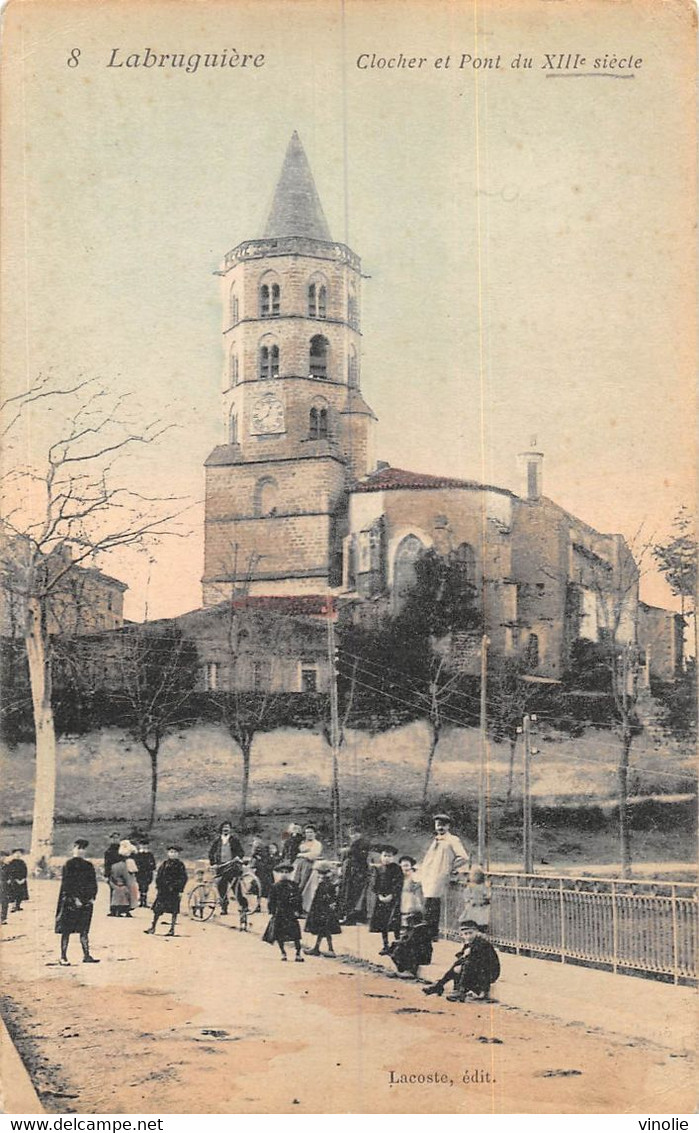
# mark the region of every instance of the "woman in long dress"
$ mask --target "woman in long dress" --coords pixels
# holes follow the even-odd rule
[[[322,857],[322,843],[317,840],[315,829],[312,825],[306,825],[304,832],[304,839],[299,846],[294,865],[293,879],[301,891],[304,914],[308,912],[317,886],[315,882],[306,893],[306,889],[312,876],[314,863]]]

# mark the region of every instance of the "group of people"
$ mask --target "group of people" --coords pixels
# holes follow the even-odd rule
[[[469,996],[485,997],[500,971],[498,956],[488,938],[489,898],[482,868],[473,864],[460,839],[451,832],[451,816],[442,813],[434,815],[434,835],[420,863],[388,842],[376,846],[359,828],[352,829],[338,861],[324,859],[322,844],[313,825],[290,824],[277,845],[254,837],[248,856],[229,822],[223,822],[209,849],[209,861],[216,874],[221,913],[227,915],[232,883],[241,875],[243,864],[257,876],[261,896],[266,899],[269,917],[262,940],[278,947],[282,961],[287,961],[286,945],[293,944],[296,962],[304,962],[301,921],[311,941],[305,954],[319,956],[324,943],[327,956],[335,956],[334,939],[349,924],[367,923],[370,932],[381,936],[380,955],[389,956],[398,971],[417,976],[420,967],[432,962],[432,943],[438,938],[443,903],[451,877],[468,873],[460,922],[461,947],[451,967],[438,982],[423,989],[425,993],[441,995],[451,981],[454,986],[451,998],[462,1001]],[[171,845],[158,869],[147,838],[122,839],[114,832],[104,857],[104,876],[110,887],[110,917],[129,916],[134,906],[147,907],[150,886],[156,878],[152,925],[144,932],[153,935],[163,914],[171,917],[167,935],[173,935],[188,877],[179,846]],[[78,839],[64,868],[56,916],[56,930],[61,936],[61,964],[66,964],[69,935],[79,934],[85,963],[98,962],[90,955],[88,934],[98,886],[95,868],[85,859],[86,839]],[[246,900],[242,887],[237,886],[235,899],[242,905]]]
[[[29,899],[27,880],[28,872],[24,857],[25,852],[23,848],[19,847],[8,851],[0,851],[0,924],[7,924],[8,912],[21,912],[22,903]]]

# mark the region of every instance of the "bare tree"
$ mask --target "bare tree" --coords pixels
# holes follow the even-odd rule
[[[98,379],[84,378],[62,386],[43,376],[24,392],[9,398],[0,406],[5,453],[2,480],[4,511],[0,551],[0,566],[5,603],[13,604],[27,653],[36,741],[35,793],[30,857],[35,866],[52,853],[56,779],[56,738],[52,702],[51,637],[60,630],[76,575],[83,567],[94,566],[115,549],[138,545],[155,534],[178,533],[170,524],[183,510],[171,497],[151,497],[126,486],[126,473],[120,462],[138,446],[152,445],[169,428],[157,419],[139,423],[126,410],[127,395],[111,395]],[[27,438],[49,433],[38,456]],[[35,409],[41,409],[41,420],[34,416]]]

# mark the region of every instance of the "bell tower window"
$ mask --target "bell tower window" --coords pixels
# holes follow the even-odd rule
[[[231,325],[236,325],[239,321],[239,300],[233,285],[230,292],[230,308],[229,306],[230,321]]]
[[[328,412],[327,408],[317,407],[312,407],[309,414],[309,439],[327,439],[328,435]]]
[[[356,350],[351,346],[348,357],[348,385],[353,388],[358,386],[358,367]]]
[[[280,360],[279,346],[275,344],[270,346],[266,345],[261,346],[259,354],[259,366],[258,370],[260,380],[265,380],[277,377],[279,376]]]
[[[281,292],[279,283],[263,283],[259,289],[259,314],[261,318],[276,317],[280,316],[280,300]]]
[[[256,484],[254,495],[254,516],[259,517],[272,516],[277,513],[278,493],[278,486],[276,481],[271,477],[263,477]]]
[[[327,288],[325,284],[317,281],[309,283],[308,290],[308,317],[324,319],[327,317]]]
[[[236,413],[232,411],[229,418],[229,444],[236,444],[238,440],[237,417]]]
[[[328,364],[329,344],[327,339],[321,335],[316,335],[310,340],[309,363],[309,373],[312,378],[328,379]]]

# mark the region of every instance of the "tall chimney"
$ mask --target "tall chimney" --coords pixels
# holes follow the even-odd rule
[[[544,453],[537,450],[537,437],[530,437],[530,449],[519,454],[519,459],[522,465],[524,474],[524,497],[535,502],[541,498],[543,486],[542,479]]]

